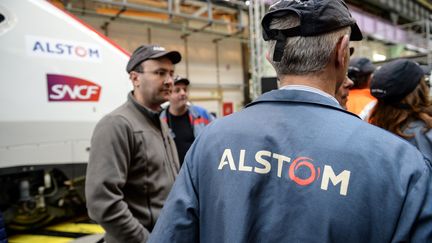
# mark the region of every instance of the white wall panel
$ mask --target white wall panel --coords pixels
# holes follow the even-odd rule
[[[216,84],[217,81],[216,76],[216,53],[215,44],[211,41],[217,37],[209,35],[201,34],[192,34],[188,39],[188,47],[189,75],[191,82],[195,83]]]
[[[169,49],[179,51],[182,55],[182,62],[176,65],[176,73],[184,77],[189,72],[188,77],[192,83],[190,93],[192,100],[209,110],[216,112],[220,115],[222,102],[227,101],[234,103],[234,108],[237,112],[243,103],[243,93],[242,89],[243,81],[243,74],[241,44],[239,40],[227,38],[223,39],[218,42],[218,48],[219,66],[217,66],[216,53],[217,48],[214,40],[221,37],[204,33],[192,33],[187,38],[187,56],[186,51],[185,40],[180,37],[185,33],[179,31],[150,24],[123,20],[112,21],[108,26],[108,37],[113,40],[127,51],[132,52],[138,45],[151,43],[158,44]],[[107,19],[99,17],[78,16],[85,22],[102,33],[104,32],[101,27]],[[221,85],[220,94],[217,88],[219,83]]]
[[[220,84],[233,84],[242,85],[243,81],[242,55],[241,51],[241,44],[239,41],[231,39],[225,39],[219,42],[219,47],[220,55],[219,53],[220,60],[219,58]]]

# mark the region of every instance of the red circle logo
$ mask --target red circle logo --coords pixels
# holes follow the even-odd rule
[[[85,57],[87,54],[87,50],[84,48],[80,46],[77,46],[75,49],[75,54],[80,57]]]
[[[311,159],[307,157],[299,157],[293,161],[289,168],[289,175],[290,179],[297,183],[299,185],[305,186],[310,184],[314,182],[320,175],[320,168],[315,168],[315,167],[312,163],[312,159]],[[295,175],[295,171],[299,169],[301,167],[305,167],[309,169],[310,171],[310,176],[307,178],[301,178]]]

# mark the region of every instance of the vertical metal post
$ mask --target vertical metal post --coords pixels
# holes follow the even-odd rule
[[[222,39],[217,39],[213,40],[213,42],[215,45],[215,50],[216,68],[216,75],[217,89],[218,103],[219,107],[222,107],[223,97],[221,85],[220,78],[220,69],[219,50],[219,41]]]
[[[151,44],[152,42],[151,28],[149,26],[147,29],[147,38],[148,44]]]
[[[260,26],[261,19],[264,14],[264,3],[260,0],[253,0],[249,6],[249,15],[250,37],[251,69],[252,78],[251,79],[251,84],[252,90],[251,95],[253,99],[257,98],[261,93],[261,79],[263,71],[263,41],[261,35],[261,24]]]
[[[185,65],[186,77],[189,78],[189,69],[188,52],[188,36],[184,36],[183,40],[184,40],[185,59]]]
[[[254,20],[254,1],[251,1],[249,7],[249,31],[250,39],[249,37],[250,57],[250,66],[251,78],[249,87],[251,87],[251,91],[250,93],[252,97],[250,98],[254,99],[255,97],[255,80],[256,74],[255,49]]]
[[[208,19],[209,23],[212,23],[213,21],[213,15],[212,8],[212,4],[211,0],[207,0],[208,14]]]
[[[426,27],[425,25],[426,30],[427,50],[427,63],[428,67],[431,67],[432,63],[432,52],[431,47],[432,49],[431,43],[430,26],[430,20],[428,19],[425,20]]]
[[[173,13],[173,0],[168,0],[168,10],[169,18],[172,19]]]
[[[244,101],[243,104],[244,106],[250,103],[251,102],[251,98],[250,91],[251,93],[250,86],[250,80],[251,76],[249,71],[250,69],[251,62],[248,57],[247,53],[249,52],[247,43],[241,43],[241,57],[242,61],[243,79],[243,97]]]

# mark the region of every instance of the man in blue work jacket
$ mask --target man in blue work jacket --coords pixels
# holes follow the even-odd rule
[[[194,143],[186,156],[184,164],[148,242],[203,242],[207,243],[272,242],[329,242],[333,243],[380,242],[432,242],[431,164],[412,146],[403,140],[381,129],[368,124],[355,115],[343,110],[334,97],[337,89],[343,83],[349,64],[349,40],[362,40],[362,35],[344,2],[340,0],[282,0],[272,5],[262,21],[264,39],[270,42],[267,58],[275,68],[281,85],[280,89],[265,94],[250,104],[242,111],[211,123]]]

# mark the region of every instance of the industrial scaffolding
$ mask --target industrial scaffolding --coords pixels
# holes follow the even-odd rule
[[[264,50],[264,41],[262,37],[261,20],[263,18],[265,11],[265,2],[258,0],[253,0],[249,6],[249,17],[250,51],[250,70],[251,76],[250,85],[251,91],[250,89],[251,98],[254,99],[258,97],[261,93],[261,79],[263,75]]]

